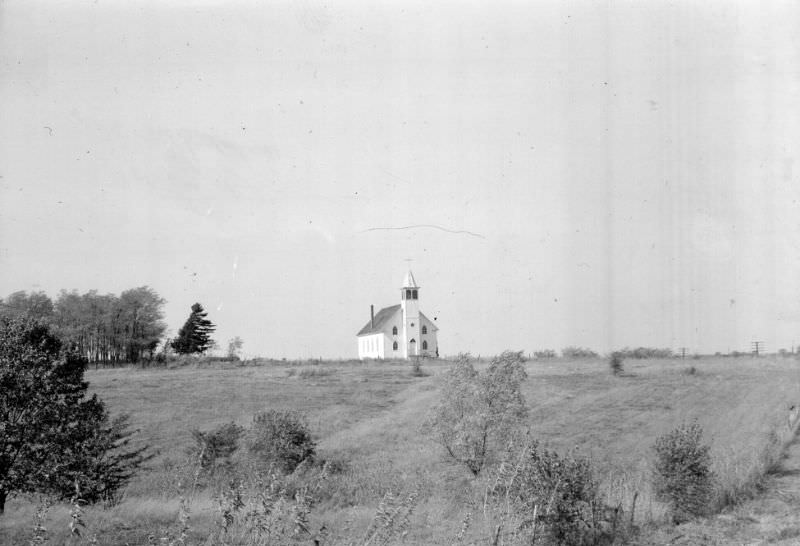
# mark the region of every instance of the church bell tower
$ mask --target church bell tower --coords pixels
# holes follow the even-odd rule
[[[401,290],[401,305],[403,321],[403,335],[404,357],[411,357],[421,354],[420,322],[420,318],[418,298],[420,288],[417,284],[412,273],[409,269],[405,276]]]

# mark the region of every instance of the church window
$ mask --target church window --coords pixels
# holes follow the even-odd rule
[[[397,335],[398,334],[398,330],[396,326],[394,326],[392,330],[392,334],[395,335]]]
[[[418,298],[418,292],[416,289],[412,291],[412,298],[415,300],[419,299]]]
[[[427,326],[425,325],[422,326],[422,332],[420,333],[424,334],[427,334]]]
[[[398,350],[398,343],[399,342],[395,341],[393,343],[393,350],[396,351]]]
[[[427,350],[428,348],[428,344],[426,340],[423,340],[422,347],[423,350]]]
[[[406,295],[405,299],[408,300],[412,299],[411,298],[411,290],[406,290]]]

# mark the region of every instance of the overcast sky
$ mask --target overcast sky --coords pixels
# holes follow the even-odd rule
[[[481,354],[580,345],[603,351],[624,346],[688,347],[694,351],[747,350],[751,340],[764,340],[770,351],[800,343],[800,5],[795,2],[248,2],[24,1],[0,2],[0,297],[17,290],[114,292],[148,284],[167,300],[166,319],[174,335],[197,300],[207,306],[221,344],[239,334],[248,353],[276,357],[356,356],[355,334],[369,318],[369,307],[398,304],[400,283],[409,264],[422,288],[420,309],[439,324],[441,352]]]

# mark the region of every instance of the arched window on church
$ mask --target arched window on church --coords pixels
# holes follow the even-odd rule
[[[398,343],[399,342],[395,341],[393,343],[393,350],[396,351],[398,350]]]
[[[426,340],[423,340],[422,344],[422,348],[423,350],[427,350],[428,348],[428,344]]]
[[[394,326],[392,330],[392,334],[395,335],[397,335],[398,334],[398,330],[396,326]]]
[[[421,333],[423,334],[427,334],[427,327],[428,326],[424,325],[423,324]]]
[[[415,288],[412,292],[412,299],[417,300],[418,298],[418,292]]]

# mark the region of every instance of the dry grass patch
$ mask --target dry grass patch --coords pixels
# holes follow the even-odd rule
[[[131,412],[134,427],[141,429],[141,440],[160,450],[159,458],[129,486],[123,502],[114,508],[87,507],[85,519],[90,531],[108,539],[100,544],[145,544],[148,533],[176,526],[179,510],[177,475],[183,467],[193,428],[208,430],[229,421],[247,427],[255,413],[269,409],[298,410],[306,415],[321,458],[342,461],[344,471],[330,476],[322,487],[309,524],[356,537],[364,536],[386,491],[405,492],[421,484],[406,539],[409,544],[452,544],[468,512],[473,518],[464,541],[484,539],[491,530],[472,502],[482,494],[483,485],[444,458],[442,448],[421,434],[420,428],[439,398],[441,379],[449,364],[432,361],[423,364],[430,377],[411,377],[407,363],[353,362],[258,362],[246,365],[187,367],[179,369],[109,369],[86,373],[92,389],[105,399],[113,413]],[[525,424],[544,445],[563,453],[575,448],[592,462],[604,502],[629,512],[636,495],[635,523],[663,521],[665,508],[650,493],[649,468],[655,438],[679,424],[697,418],[710,445],[714,469],[729,500],[741,499],[771,464],[764,451],[790,404],[799,401],[797,362],[790,359],[706,358],[692,361],[696,374],[681,373],[687,365],[678,360],[626,360],[626,379],[613,378],[604,359],[538,361],[525,364],[529,377],[521,386],[530,411]],[[0,517],[0,544],[24,544],[36,505],[11,498],[6,515]],[[198,495],[189,505],[192,536],[200,537],[215,527],[219,515],[209,492]],[[69,507],[54,507],[48,520],[54,536],[66,537]],[[306,369],[309,380],[297,380]]]

